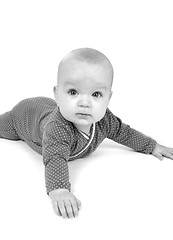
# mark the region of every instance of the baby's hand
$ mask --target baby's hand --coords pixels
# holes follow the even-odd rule
[[[163,160],[163,157],[165,157],[169,158],[173,160],[173,148],[170,148],[157,144],[155,148],[152,153],[152,154],[160,160]]]
[[[78,213],[81,207],[81,202],[70,192],[66,189],[58,189],[50,192],[49,195],[51,197],[52,201],[53,207],[55,211],[58,216],[62,216],[64,218],[68,218],[77,217],[78,215]]]

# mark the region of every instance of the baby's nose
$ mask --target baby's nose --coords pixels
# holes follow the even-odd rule
[[[88,97],[84,96],[82,97],[81,97],[78,103],[79,108],[80,107],[89,108],[90,106],[90,101]]]

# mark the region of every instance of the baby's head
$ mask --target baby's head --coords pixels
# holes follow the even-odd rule
[[[65,56],[60,63],[58,69],[58,76],[57,85],[54,89],[55,97],[57,104],[63,117],[74,124],[78,129],[84,132],[88,133],[92,123],[98,122],[100,120],[104,117],[112,92],[111,90],[113,78],[113,69],[112,65],[109,60],[105,55],[98,51],[93,49],[87,48],[83,48],[74,50]]]

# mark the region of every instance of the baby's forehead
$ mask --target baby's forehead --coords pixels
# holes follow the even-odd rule
[[[82,70],[76,71],[65,71],[64,74],[63,72],[59,78],[59,85],[66,88],[72,88],[85,90],[92,91],[97,89],[107,90],[111,89],[112,83],[112,78],[111,74],[103,73],[104,69],[103,71],[88,71],[88,69],[87,68],[85,72],[85,65],[84,65]]]
[[[58,70],[58,75],[59,77],[61,73],[65,74],[64,73],[74,74],[73,73],[79,72],[83,73],[89,71],[97,72],[102,71],[103,73],[108,72],[110,72],[113,79],[113,69],[111,64],[107,61],[106,60],[101,62],[96,63],[84,61],[80,61],[82,60],[75,58],[77,57],[71,57],[70,55],[70,57],[63,59],[64,60],[60,62]]]
[[[103,80],[91,78],[84,79],[76,78],[72,78],[68,79],[64,79],[62,83],[63,83],[64,86],[72,86],[81,87],[85,88],[87,86],[85,85],[92,87],[90,88],[95,87],[99,87],[101,88],[106,87],[108,81],[104,79]]]

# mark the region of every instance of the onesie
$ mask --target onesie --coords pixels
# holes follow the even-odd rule
[[[10,111],[0,115],[0,138],[4,138],[12,140],[21,140],[25,142],[35,151],[43,156],[43,161],[45,168],[45,182],[47,194],[51,191],[56,189],[63,188],[71,190],[71,185],[69,179],[68,161],[84,157],[96,150],[96,149],[106,137],[118,143],[133,149],[136,151],[148,154],[152,153],[157,143],[155,140],[130,127],[130,126],[124,123],[107,108],[104,117],[99,121],[92,124],[89,135],[87,135],[76,128],[74,124],[63,117],[55,101],[52,99],[44,97],[37,97],[23,100],[20,102]]]

